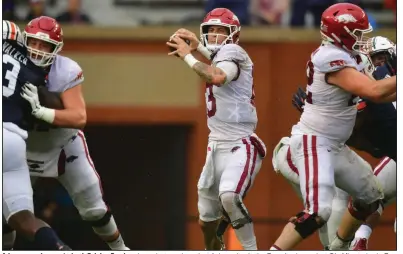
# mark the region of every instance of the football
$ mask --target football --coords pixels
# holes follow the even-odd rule
[[[174,48],[170,46],[169,45],[169,50],[172,52],[176,50],[176,48]],[[190,41],[188,39],[184,39],[185,42],[189,45],[190,45]],[[171,43],[176,43],[174,41],[170,40]],[[179,55],[177,54],[174,55],[177,57],[179,57]]]
[[[38,95],[41,105],[42,105],[48,108],[57,109],[64,109],[64,106],[62,101],[60,97],[60,93],[48,91],[47,87],[43,86],[39,86],[38,89]]]

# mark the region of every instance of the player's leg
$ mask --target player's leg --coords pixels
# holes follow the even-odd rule
[[[327,229],[327,242],[328,240],[327,247],[330,243],[335,237],[339,226],[343,216],[348,206],[349,198],[349,194],[341,189],[336,187],[336,193],[333,199],[332,206],[332,210],[331,215],[328,220],[326,225]]]
[[[210,195],[206,195],[206,192],[200,191],[198,193],[198,199],[199,225],[202,231],[204,238],[204,244],[206,250],[222,250],[224,247],[223,242],[218,238],[217,234],[218,226],[222,218],[222,214],[221,207],[220,203],[218,199],[218,193],[214,199],[210,199]]]
[[[299,213],[294,217],[290,219],[290,221],[285,227],[279,237],[271,248],[271,250],[289,250],[296,246],[297,244],[323,226],[330,217],[335,189],[334,185],[333,152],[328,151],[330,144],[327,139],[309,135],[292,135],[290,142],[291,151],[293,161],[298,168],[301,192],[304,199],[305,210]]]
[[[252,186],[256,176],[261,168],[262,159],[258,153],[258,149],[247,139],[243,139],[241,144],[228,144],[228,147],[223,147],[222,151],[225,155],[219,158],[223,164],[224,171],[221,177],[219,189],[221,203],[225,212],[236,235],[244,250],[257,250],[257,245],[251,216],[243,203],[243,199]]]
[[[10,227],[7,223],[3,215],[3,237],[2,235],[3,243],[3,249],[6,250],[12,250],[13,247],[16,239],[16,234],[15,230]],[[34,186],[35,182],[37,179],[37,177],[32,177],[32,175],[30,179],[31,181],[31,186]]]
[[[287,181],[291,186],[296,193],[299,199],[303,202],[302,195],[300,189],[300,183],[298,170],[295,164],[292,160],[291,149],[289,145],[289,137],[283,137],[280,141],[276,146],[273,152],[272,162],[273,168],[276,173],[280,173]]]
[[[336,171],[335,176],[337,186],[351,195],[352,197],[349,202],[348,209],[344,214],[335,238],[331,241],[330,248],[332,250],[342,250],[348,248],[349,243],[353,240],[356,231],[367,217],[377,210],[382,213],[383,207],[382,203],[383,193],[380,185],[373,173],[370,165],[347,146],[344,146],[336,159]]]
[[[390,158],[386,157],[376,166],[374,170],[374,174],[377,178],[383,190],[384,194],[384,198],[383,200],[385,207],[396,200],[396,176],[397,172],[396,163]],[[351,250],[368,250],[368,242],[373,230],[380,221],[381,215],[376,211],[369,216],[356,232],[354,239],[350,247]]]
[[[2,242],[3,250],[12,250],[16,238],[16,234],[15,230],[10,227],[7,223],[3,215],[3,228],[2,233],[3,231]]]
[[[209,142],[206,157],[206,161],[201,173],[197,186],[198,192],[198,200],[199,224],[203,234],[205,249],[208,250],[220,250],[224,248],[224,246],[217,235],[218,226],[222,218],[222,208],[219,199],[219,193],[218,191],[219,181],[222,171],[222,167],[219,163],[219,161],[215,161],[217,151],[216,146],[216,142]]]
[[[112,250],[128,250],[117,227],[113,216],[103,199],[102,187],[100,178],[94,167],[92,160],[89,153],[85,138],[83,133],[79,132],[77,137],[63,148],[61,155],[65,159],[58,166],[65,166],[64,174],[58,177],[61,184],[65,187],[84,221],[88,222],[92,227],[95,233],[108,244]],[[73,160],[68,160],[72,156],[78,157]]]
[[[301,202],[304,202],[301,191],[300,187],[298,170],[293,161],[292,160],[291,150],[289,146],[289,137],[284,137],[275,148],[273,152],[273,156],[272,161],[274,170],[279,173],[285,178],[297,195]],[[319,237],[322,244],[325,249],[329,244],[329,237],[327,224],[333,223],[335,217],[332,210],[332,214],[329,219],[328,223],[323,226],[319,230]],[[334,230],[331,226],[329,230]],[[333,200],[333,204],[335,204],[335,200]]]
[[[32,195],[33,195],[28,168],[26,161],[26,144],[22,137],[15,133],[3,128],[3,155],[5,159],[3,162],[3,215],[8,225],[19,234],[32,242],[40,250],[69,250],[70,248],[63,243],[48,225],[34,216]]]

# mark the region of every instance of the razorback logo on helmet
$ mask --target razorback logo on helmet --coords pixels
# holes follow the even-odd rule
[[[238,21],[239,23],[239,21],[238,17],[234,14],[233,16],[233,20]]]
[[[330,64],[331,67],[338,66],[344,66],[346,64],[344,60],[333,60],[335,61],[331,61]]]
[[[357,20],[353,15],[349,14],[343,14],[341,15],[340,15],[335,18],[338,22],[343,23],[357,22]]]

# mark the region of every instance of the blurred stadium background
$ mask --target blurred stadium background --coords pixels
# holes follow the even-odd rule
[[[62,23],[65,37],[63,54],[73,58],[83,67],[85,77],[84,88],[89,123],[85,129],[91,155],[103,182],[105,197],[113,212],[127,245],[132,249],[144,250],[203,249],[202,235],[197,223],[197,199],[196,184],[204,162],[208,131],[206,124],[204,96],[204,83],[180,60],[166,55],[168,51],[165,42],[177,28],[186,27],[198,34],[200,23],[206,12],[216,7],[227,7],[237,14],[243,25],[240,42],[250,55],[255,65],[254,75],[259,123],[257,132],[265,142],[270,152],[281,137],[289,135],[291,126],[298,120],[298,112],[291,106],[291,95],[299,85],[305,85],[305,64],[310,54],[318,45],[320,37],[317,27],[321,12],[337,0],[77,0],[3,0],[3,19],[16,20],[22,29],[29,19],[42,15],[48,15],[56,18]],[[268,249],[278,236],[289,217],[301,209],[301,204],[292,190],[281,176],[275,174],[268,156],[246,201],[248,207],[254,219],[259,249]],[[38,215],[48,221],[73,249],[90,250],[108,249],[106,245],[93,234],[91,228],[81,221],[66,193],[57,182],[43,178],[35,186],[36,211]],[[396,0],[363,0],[350,2],[357,3],[369,13],[375,35],[383,35],[396,42]],[[376,229],[370,241],[370,250],[396,250],[396,235],[393,231],[393,224],[396,213],[396,205],[386,208],[381,225]],[[298,247],[306,250],[321,249],[317,234]],[[226,237],[230,250],[239,247],[231,234]],[[365,158],[375,165],[378,161],[363,153]]]

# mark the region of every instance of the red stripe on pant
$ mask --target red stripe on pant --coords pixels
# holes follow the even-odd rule
[[[89,163],[92,168],[98,179],[100,190],[103,197],[104,194],[102,186],[100,177],[95,168],[91,158],[89,154],[88,148],[85,139],[84,134],[80,131],[79,130],[78,135],[81,139],[84,147],[86,157]]]
[[[318,169],[318,164],[317,145],[317,138],[316,136],[312,136],[312,148],[313,168],[313,207],[314,213],[318,213]]]
[[[250,144],[246,139],[242,139],[242,142],[246,145],[246,149],[247,157],[243,172],[238,183],[237,187],[235,191],[235,193],[240,194],[243,185],[245,181],[248,174],[250,161],[250,153],[251,155],[250,148]]]
[[[307,139],[308,139],[307,135],[303,135],[303,151],[304,155],[305,173],[305,188],[306,194],[305,198],[306,208],[308,210],[310,209],[309,192],[309,160],[308,147],[308,143]]]
[[[290,147],[288,147],[287,154],[287,162],[292,171],[296,173],[298,176],[299,174],[297,167],[293,164],[291,157],[291,154]]]
[[[390,162],[391,158],[387,157],[385,157],[378,165],[375,169],[374,171],[374,175],[376,176],[383,170],[386,165]]]

